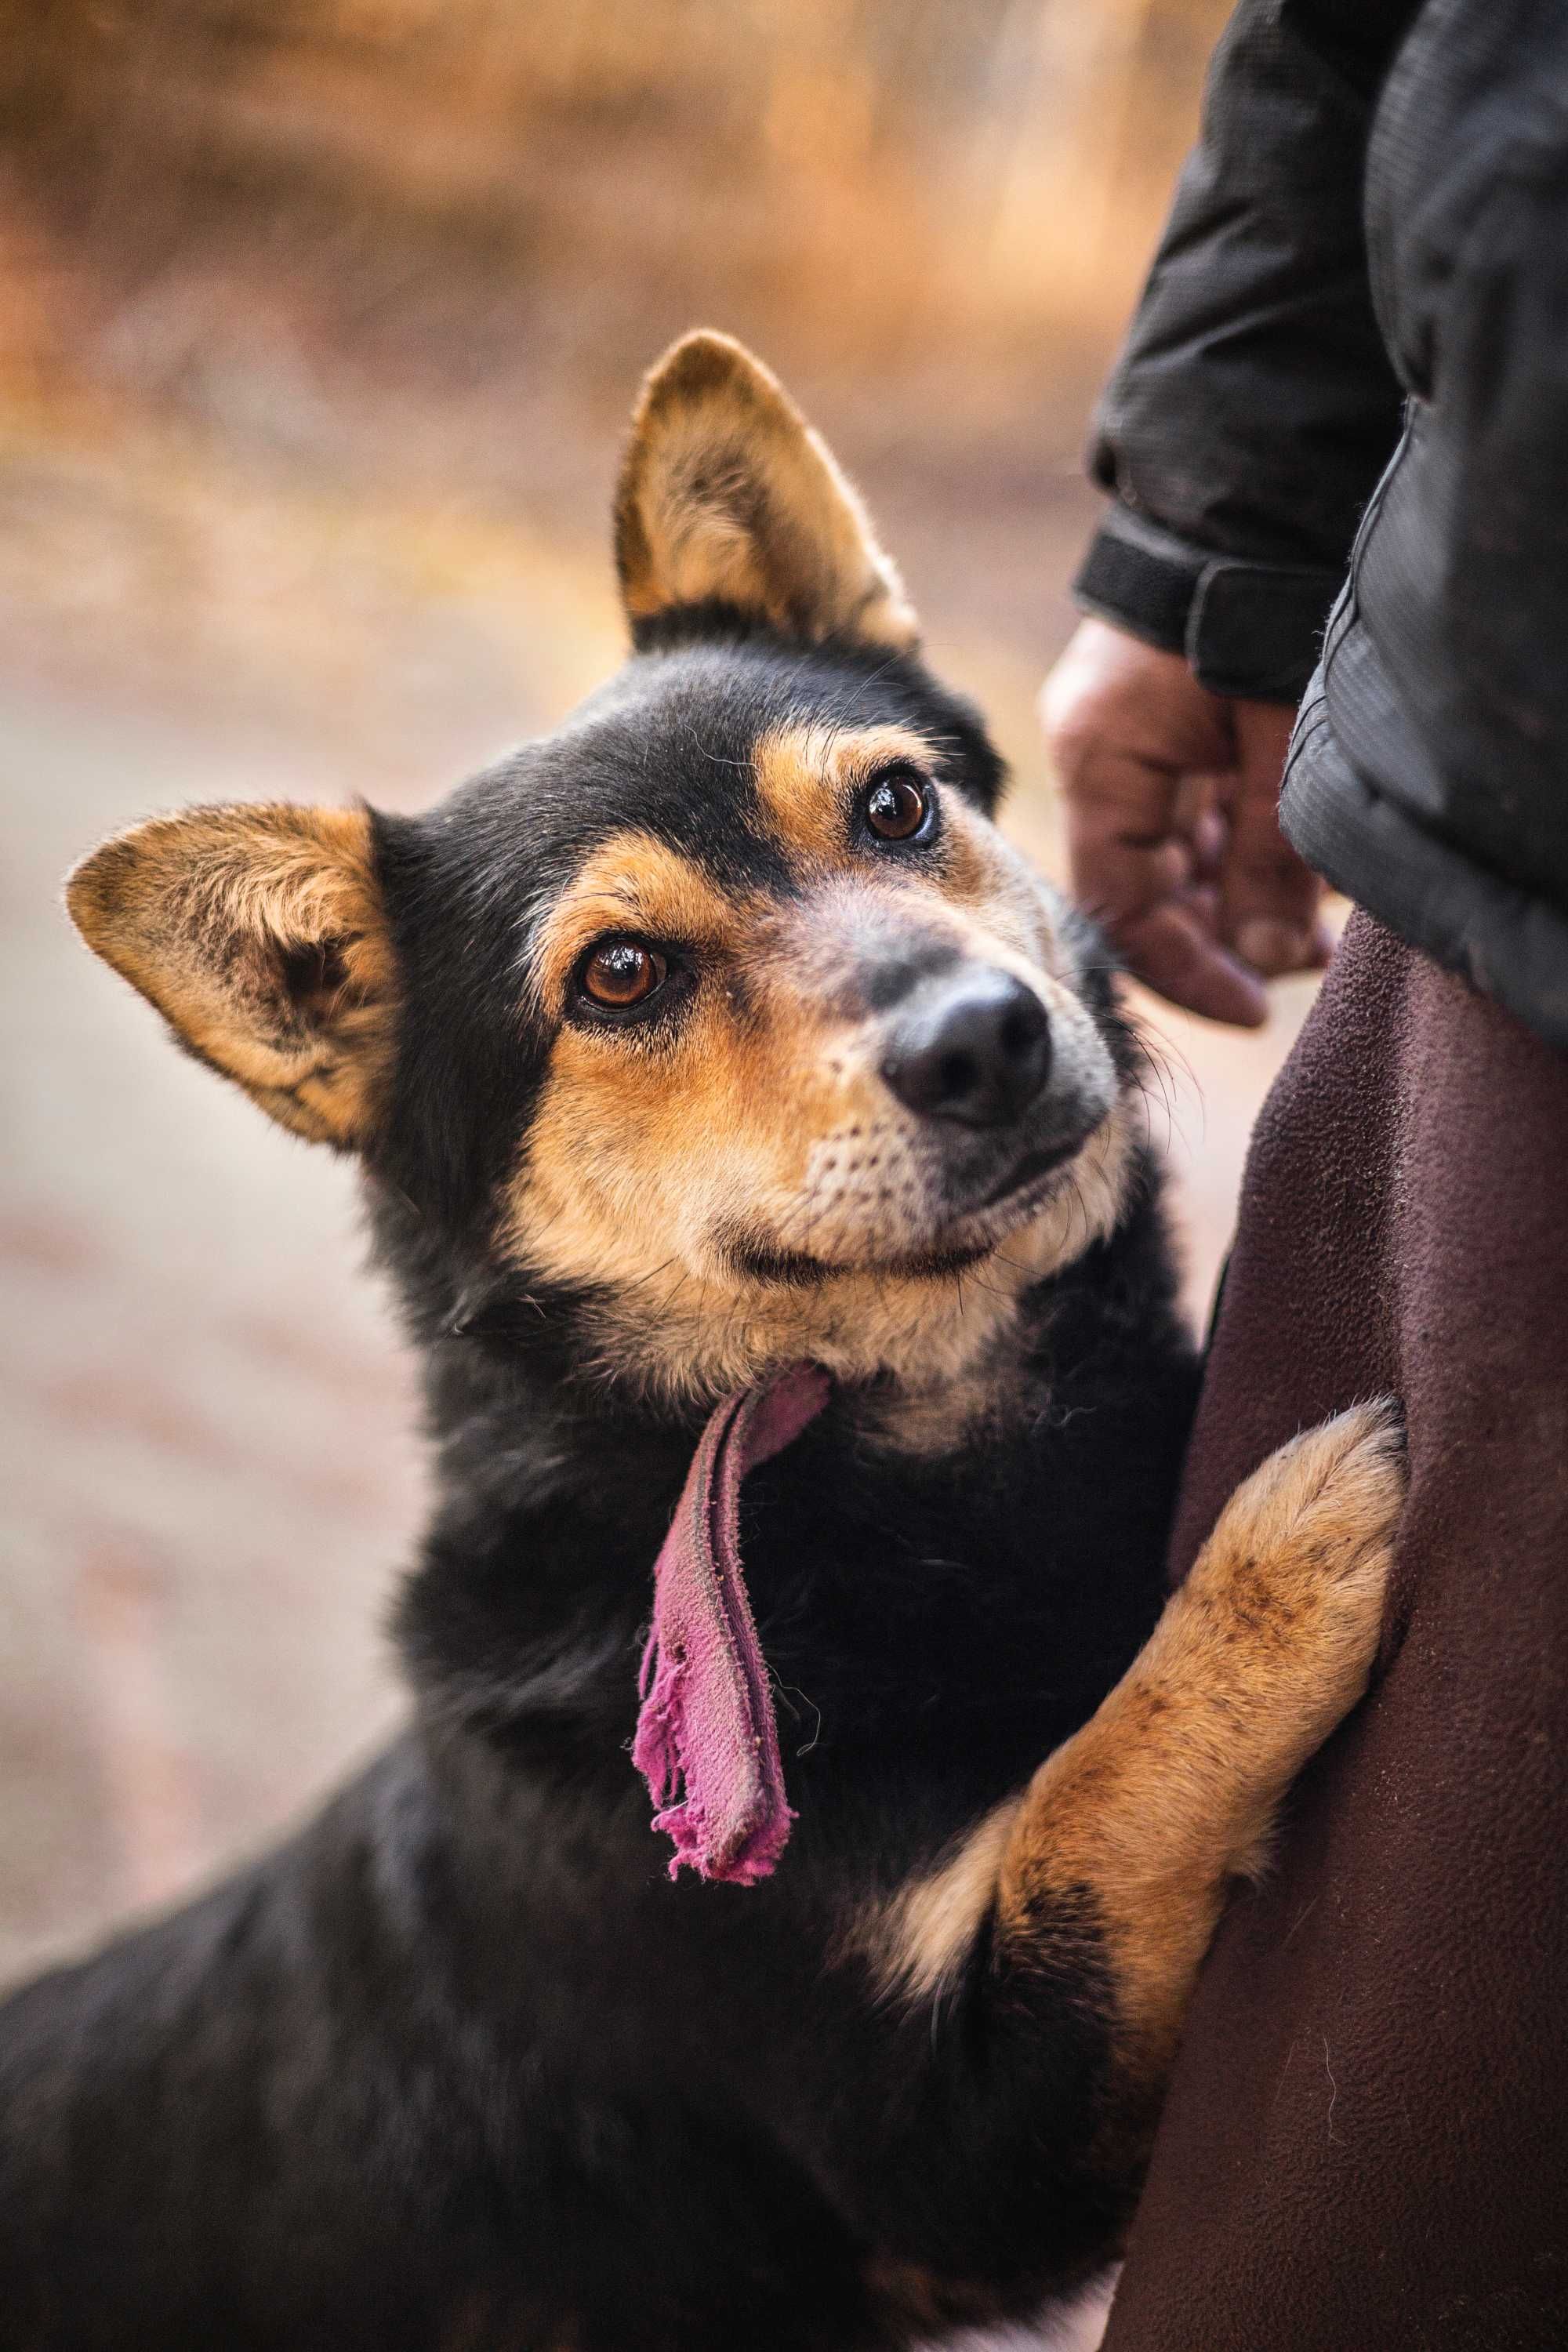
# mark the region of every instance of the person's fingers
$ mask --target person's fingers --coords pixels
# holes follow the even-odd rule
[[[1118,940],[1131,971],[1168,1001],[1207,1018],[1236,1025],[1257,1027],[1267,1019],[1268,1004],[1265,989],[1257,976],[1216,942],[1199,908],[1173,898],[1124,926]]]
[[[1220,939],[1258,972],[1268,978],[1321,967],[1325,940],[1319,916],[1323,886],[1287,842],[1279,823],[1279,791],[1293,715],[1285,706],[1237,701],[1232,711],[1237,765],[1223,791],[1229,835],[1222,866],[1219,924]]]
[[[1074,889],[1081,903],[1104,922],[1131,971],[1169,1001],[1212,1019],[1251,1027],[1266,1018],[1266,998],[1259,982],[1216,938],[1217,887],[1196,871],[1193,839],[1174,829],[1184,780],[1150,771],[1146,764],[1104,754],[1080,764],[1075,791],[1067,803],[1067,832]],[[1188,805],[1188,821],[1201,820],[1201,810]]]
[[[1131,972],[1174,1004],[1218,1021],[1253,1027],[1266,1016],[1266,1000],[1260,982],[1216,939],[1218,856],[1225,831],[1214,811],[1188,791],[1188,781],[1141,761],[1101,751],[1079,761],[1066,804],[1069,866],[1075,896],[1106,928]]]
[[[1199,764],[1227,765],[1233,754],[1223,705],[1197,686],[1181,657],[1147,646],[1101,621],[1082,623],[1042,688],[1039,714],[1066,809],[1072,880],[1076,893],[1119,939],[1124,926],[1184,886],[1191,866],[1188,810],[1196,811],[1204,795],[1194,801],[1187,779]]]
[[[1190,849],[1173,827],[1178,779],[1114,750],[1099,748],[1078,761],[1065,800],[1067,843],[1073,889],[1082,904],[1115,932],[1184,887],[1190,872]]]
[[[1205,884],[1218,884],[1228,836],[1226,825],[1216,803],[1215,781],[1212,776],[1185,778],[1178,800],[1177,823],[1189,844],[1194,877]],[[1214,899],[1217,906],[1217,888]]]
[[[1212,1018],[1254,1026],[1267,1016],[1260,975],[1313,967],[1321,959],[1317,884],[1279,835],[1275,806],[1292,714],[1281,706],[1228,701],[1200,687],[1182,656],[1148,646],[1106,623],[1082,623],[1041,692],[1041,718],[1064,800],[1072,884],[1079,898],[1102,921],[1133,971],[1171,1001]]]

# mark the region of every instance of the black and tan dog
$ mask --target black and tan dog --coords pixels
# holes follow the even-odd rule
[[[993,830],[1000,766],[974,715],[921,667],[910,611],[851,490],[768,374],[726,340],[692,337],[658,368],[639,409],[616,518],[632,657],[571,720],[414,820],[298,807],[211,808],[147,824],[92,856],[69,890],[81,931],[204,1058],[293,1130],[360,1154],[381,1251],[425,1356],[441,1499],[398,1622],[417,1705],[410,1731],[291,1845],[190,1907],[21,1992],[0,2015],[0,2340],[23,2347],[441,2347],[452,2352],[737,2352],[915,2344],[953,2321],[1035,2309],[1114,2256],[1194,1978],[1231,1877],[1256,1864],[1285,1788],[1366,1685],[1401,1484],[1397,1437],[1363,1408],[1268,1462],[1234,1500],[1190,1581],[1159,1614],[1162,1546],[1194,1382],[1136,1111],[1138,1063],[1093,936]],[[714,1401],[804,1359],[833,1376],[828,1410],[746,1487],[745,1559],[762,1642],[784,1704],[794,1840],[763,1885],[672,1884],[627,1748],[651,1565]]]

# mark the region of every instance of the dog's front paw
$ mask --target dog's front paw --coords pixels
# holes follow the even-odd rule
[[[1384,1399],[1354,1407],[1281,1446],[1232,1496],[1189,1582],[1192,1600],[1229,1650],[1232,1669],[1259,1706],[1279,1709],[1279,1728],[1302,1761],[1364,1692],[1378,1643],[1394,1542],[1407,1485],[1403,1423],[1395,1404]]]

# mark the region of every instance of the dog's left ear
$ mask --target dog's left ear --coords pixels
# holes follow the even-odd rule
[[[678,342],[651,371],[639,401],[616,502],[616,551],[623,596],[636,642],[645,643],[658,617],[674,609],[718,603],[760,619],[788,637],[811,643],[835,636],[902,650],[916,646],[919,629],[895,566],[878,546],[860,501],[818,435],[809,427],[772,373],[729,337],[702,331]]]
[[[393,955],[375,868],[372,820],[366,811],[281,805],[206,808],[153,821],[105,844],[75,870],[68,885],[68,908],[87,942],[155,1005],[189,1051],[236,1081],[285,1128],[342,1150],[360,1149],[371,1139],[393,1051],[395,1003]]]

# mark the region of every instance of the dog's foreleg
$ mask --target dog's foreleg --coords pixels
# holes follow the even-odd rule
[[[1106,2035],[1090,2166],[1110,2187],[1137,2179],[1179,2035],[1185,2005],[1232,1879],[1258,1869],[1288,1785],[1365,1690],[1377,1643],[1392,1543],[1405,1489],[1402,1431],[1390,1407],[1361,1406],[1284,1446],[1239,1488],[1138,1659],[1089,1722],[1047,1759],[1021,1796],[994,1812],[942,1869],[899,1896],[881,1952],[888,1979],[923,2005],[963,1979],[983,2022],[1005,2020],[1005,2037],[1026,2065],[1020,2027],[1035,2002],[1030,1988],[1084,1986],[1104,2014]]]

